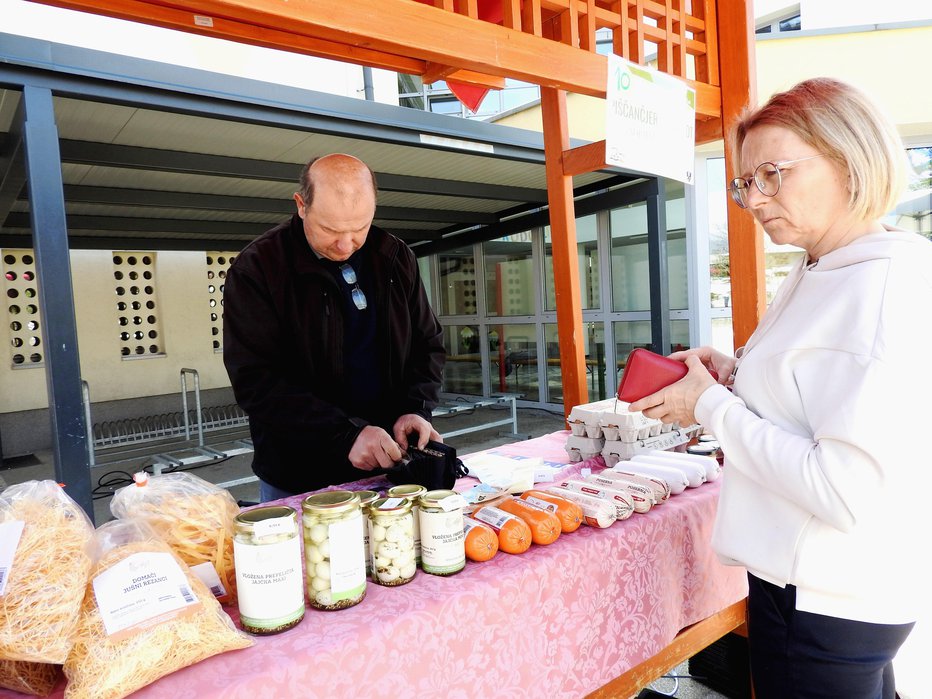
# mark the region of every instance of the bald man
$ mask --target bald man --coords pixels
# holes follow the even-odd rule
[[[267,501],[373,475],[371,471],[397,462],[408,445],[408,434],[416,434],[418,447],[440,437],[429,422],[437,402],[445,356],[440,325],[429,305],[414,254],[402,241],[373,225],[378,186],[368,165],[347,154],[332,154],[311,161],[302,169],[293,218],[258,237],[241,252],[228,272],[224,294],[224,360],[237,401],[249,416],[255,452],[252,466],[260,481],[260,499]]]

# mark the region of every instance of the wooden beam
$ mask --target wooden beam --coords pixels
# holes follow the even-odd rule
[[[578,258],[572,178],[563,173],[562,153],[570,148],[566,106],[566,95],[564,91],[541,87],[541,100],[551,232],[553,249],[553,268],[562,377],[564,413],[567,417],[573,407],[588,402]]]
[[[607,78],[607,59],[600,55],[526,33],[540,31],[540,0],[527,0],[522,17],[522,32],[408,0],[355,0],[352,12],[346,12],[346,0],[171,0],[171,6],[140,0],[39,0],[40,2],[270,47],[328,57],[421,75],[429,62],[474,71],[479,74],[513,78],[531,83],[604,98]],[[720,116],[720,97],[718,87],[704,86],[697,90],[697,109],[703,116]],[[470,40],[452,45],[449,38],[468,36]]]
[[[42,4],[103,15],[126,20],[142,22],[156,26],[259,46],[319,57],[338,60],[410,74],[421,75],[425,69],[425,61],[405,56],[375,51],[363,46],[353,46],[291,33],[273,28],[257,26],[233,20],[213,17],[204,17],[188,11],[137,0],[40,0]]]
[[[707,119],[705,120],[697,119],[696,124],[696,131],[695,135],[696,145],[700,145],[706,143],[723,139],[723,128],[722,119]]]
[[[728,233],[733,315],[733,333],[735,349],[743,346],[758,324],[766,309],[763,234],[752,217],[737,206],[728,196]],[[723,131],[728,135],[745,108],[757,106],[754,52],[754,33],[755,25],[752,5],[744,3],[719,0],[717,20],[719,29],[718,44],[720,49],[719,64],[721,68]],[[730,147],[726,142],[725,155],[726,181],[730,181],[740,170],[740,164],[735,162]]]
[[[730,632],[743,630],[746,620],[746,600],[741,600],[712,616],[682,630],[667,647],[657,654],[595,691],[587,695],[585,699],[608,699],[633,696],[652,682],[696,653]]]
[[[606,163],[605,153],[606,141],[603,140],[563,151],[562,160],[563,174],[570,177],[591,172],[609,167]]]
[[[474,71],[458,69],[452,66],[447,66],[431,62],[428,62],[421,77],[424,84],[431,84],[440,80],[450,80],[493,89],[505,89],[505,77],[481,74]]]

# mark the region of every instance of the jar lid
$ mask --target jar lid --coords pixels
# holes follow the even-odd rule
[[[269,506],[267,507],[261,507],[245,511],[236,515],[234,519],[235,523],[247,529],[252,528],[258,523],[268,520],[282,518],[295,518],[296,512],[293,508],[286,506]]]
[[[343,513],[359,506],[360,498],[357,493],[346,490],[332,490],[310,495],[302,503],[302,512],[331,513]]]
[[[387,491],[387,495],[390,497],[401,497],[414,499],[418,498],[427,492],[427,487],[417,484],[404,484],[394,486]]]
[[[380,497],[379,492],[372,490],[363,490],[361,491],[357,491],[357,495],[359,496],[361,506],[364,507],[368,506],[372,502]]]
[[[711,455],[715,453],[718,448],[715,444],[709,443],[691,445],[686,448],[687,453],[697,455]]]
[[[396,496],[376,499],[367,507],[370,514],[374,513],[378,514],[399,515],[410,511],[413,504],[412,500],[405,497]]]
[[[446,489],[430,490],[422,495],[419,499],[420,506],[425,507],[442,507],[441,502],[447,498],[459,496],[460,501],[455,502],[457,507],[461,507],[466,503],[456,491]]]

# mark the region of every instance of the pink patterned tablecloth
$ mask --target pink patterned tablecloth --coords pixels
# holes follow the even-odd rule
[[[720,482],[713,482],[672,497],[667,503],[603,530],[585,526],[547,546],[535,546],[518,556],[501,553],[487,563],[468,562],[462,573],[446,578],[419,573],[410,584],[392,589],[369,583],[365,600],[355,607],[330,613],[309,609],[300,625],[280,635],[257,638],[254,647],[217,656],[163,678],[133,695],[134,699],[284,699],[290,697],[347,697],[397,695],[450,698],[493,697],[581,697],[661,651],[682,628],[708,617],[747,596],[745,570],[720,565],[709,545]],[[489,451],[510,456],[539,456],[561,476],[605,467],[601,457],[571,465],[563,448],[568,432],[559,432]],[[352,484],[355,489],[385,485],[379,478]],[[280,502],[300,508],[301,496]],[[456,486],[461,491],[474,482],[466,478]]]

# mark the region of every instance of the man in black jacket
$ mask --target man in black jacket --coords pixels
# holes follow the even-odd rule
[[[365,163],[349,155],[333,154],[309,162],[301,172],[300,191],[294,195],[298,211],[290,220],[264,233],[243,250],[229,270],[224,289],[224,360],[237,401],[249,416],[255,451],[252,470],[260,477],[260,496],[263,501],[368,477],[373,469],[391,466],[408,446],[408,435],[416,433],[419,448],[440,437],[428,421],[437,402],[445,356],[440,324],[430,308],[414,254],[403,242],[373,225],[377,193],[374,175]]]

